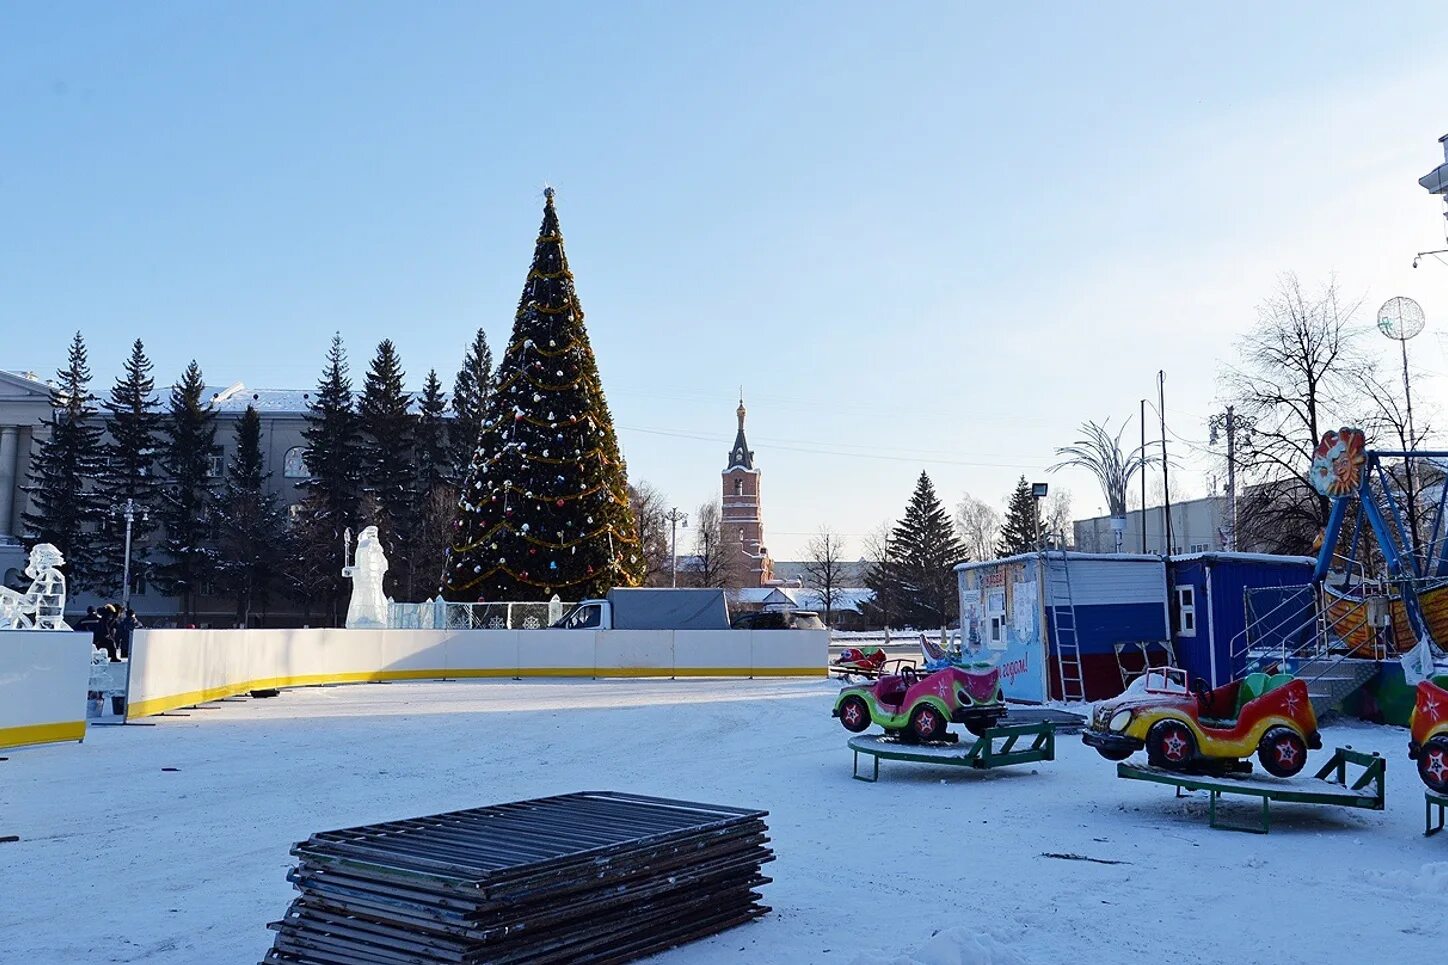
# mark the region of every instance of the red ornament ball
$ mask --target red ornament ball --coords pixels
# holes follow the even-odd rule
[[[561,508],[565,505],[565,501],[561,498],[558,498],[555,503],[556,506]]]

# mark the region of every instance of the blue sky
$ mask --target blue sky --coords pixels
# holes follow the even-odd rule
[[[1331,273],[1371,311],[1390,294],[1418,297],[1431,328],[1413,347],[1425,407],[1443,399],[1448,265],[1408,269],[1414,251],[1445,246],[1441,208],[1415,181],[1441,159],[1448,27],[1437,4],[1146,5],[768,4],[352,4],[10,4],[0,9],[0,367],[52,372],[76,328],[86,333],[96,374],[109,383],[131,338],[143,337],[164,380],[195,356],[210,380],[279,388],[313,384],[332,331],[342,331],[358,377],[379,338],[397,341],[413,385],[433,366],[449,381],[474,328],[506,341],[548,182],[555,186],[569,253],[630,468],[689,510],[718,491],[739,384],[745,387],[774,556],[788,559],[820,525],[859,535],[899,513],[922,467],[952,504],[965,490],[997,503],[1020,473],[1037,478],[1082,418],[1130,417],[1165,368],[1172,431],[1196,441],[1217,405],[1215,375],[1283,270],[1312,284]],[[1079,515],[1096,514],[1102,501],[1088,479],[1059,473]],[[1182,478],[1190,495],[1204,493],[1210,460],[1194,453]]]

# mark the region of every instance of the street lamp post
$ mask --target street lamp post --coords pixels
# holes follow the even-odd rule
[[[671,523],[671,586],[677,587],[677,531],[680,527],[687,528],[688,522],[687,514],[675,507],[668,513],[664,514],[663,518]]]
[[[129,599],[131,591],[130,570],[133,527],[134,520],[138,514],[144,522],[147,518],[146,510],[135,503],[134,499],[128,497],[123,505],[113,508],[113,514],[117,513],[123,517],[125,522],[122,599],[122,614],[129,608]]]
[[[1250,434],[1255,424],[1251,418],[1235,413],[1234,406],[1228,405],[1224,413],[1214,414],[1208,421],[1210,432],[1209,443],[1215,445],[1218,441],[1220,432],[1225,432],[1227,448],[1227,493],[1228,501],[1226,551],[1237,551],[1237,531],[1238,527],[1236,473],[1237,432],[1243,432],[1246,443],[1250,445]]]

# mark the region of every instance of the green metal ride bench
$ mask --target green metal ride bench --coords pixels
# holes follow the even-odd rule
[[[1176,787],[1176,796],[1181,797],[1184,790],[1203,790],[1209,792],[1209,825],[1214,828],[1266,834],[1270,831],[1270,802],[1321,804],[1383,811],[1385,804],[1384,778],[1386,760],[1376,753],[1368,754],[1338,747],[1329,762],[1312,778],[1287,779],[1255,776],[1232,777],[1184,774],[1158,767],[1119,763],[1117,769],[1120,778],[1158,783]],[[1260,798],[1262,803],[1260,824],[1255,825],[1235,824],[1219,820],[1217,810],[1219,800],[1224,793]],[[1352,784],[1348,785],[1347,768],[1349,764],[1363,767],[1363,772]]]
[[[1425,788],[1425,836],[1430,837],[1444,830],[1445,824],[1445,808],[1448,808],[1448,794],[1441,794]],[[1437,810],[1436,826],[1434,822],[1434,810],[1435,806]]]
[[[853,779],[874,783],[878,779],[880,759],[987,769],[1023,763],[1054,760],[1055,726],[1051,721],[1037,723],[1000,726],[987,730],[985,734],[968,743],[954,744],[910,744],[885,735],[858,736],[850,739],[847,744],[854,752]],[[867,777],[858,770],[858,762],[862,754],[873,758],[873,774]],[[1023,738],[1032,738],[1028,745],[1017,747]]]

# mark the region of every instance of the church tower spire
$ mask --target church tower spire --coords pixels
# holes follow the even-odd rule
[[[772,564],[763,542],[764,538],[760,492],[761,472],[755,465],[745,435],[746,410],[741,389],[737,412],[737,434],[722,476],[721,527],[726,544],[732,544],[737,535],[740,558],[740,581],[743,586],[766,586],[773,579]]]
[[[739,405],[736,411],[738,426],[735,442],[729,456],[728,468],[738,467],[749,470],[753,470],[753,453],[748,447],[745,435],[745,424],[746,410],[741,389]]]

